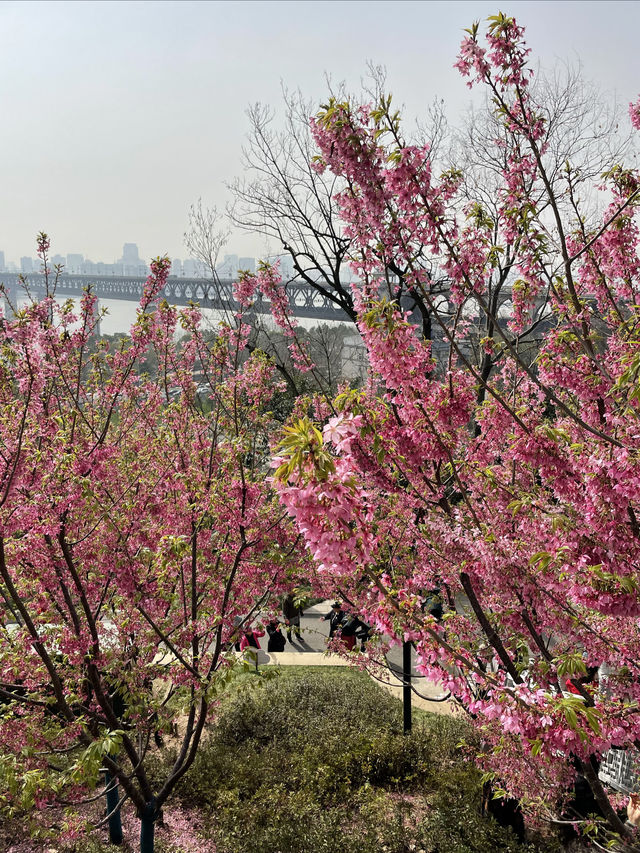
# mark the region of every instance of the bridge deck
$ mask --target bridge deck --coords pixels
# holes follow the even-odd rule
[[[170,304],[183,305],[197,303],[203,308],[235,312],[239,307],[233,296],[233,280],[225,279],[215,282],[205,279],[190,279],[170,277],[162,295]],[[58,280],[57,293],[61,296],[79,296],[90,286],[99,299],[108,299],[138,302],[142,294],[146,279],[134,277],[77,275],[62,274]],[[340,307],[308,284],[293,282],[286,285],[292,314],[297,317],[321,320],[348,321],[348,317]],[[20,275],[16,273],[0,273],[0,280],[13,304],[23,289]],[[43,274],[34,274],[27,277],[29,291],[35,296],[41,296],[46,292]],[[259,299],[251,309],[258,313],[270,313],[269,300]]]

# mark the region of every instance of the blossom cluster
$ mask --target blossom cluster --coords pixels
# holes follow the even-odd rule
[[[490,19],[484,48],[475,26],[464,40],[457,65],[463,76],[489,87],[501,129],[495,161],[503,163],[493,211],[461,199],[463,177],[454,170],[434,180],[429,148],[406,144],[386,97],[377,105],[330,102],[311,125],[323,168],[346,180],[337,200],[351,243],[359,281],[352,286],[359,329],[369,354],[370,376],[365,389],[340,393],[328,422],[295,421],[296,445],[282,441],[276,479],[282,500],[323,572],[377,629],[395,639],[414,641],[421,672],[451,691],[475,721],[486,745],[485,765],[513,795],[548,806],[561,797],[575,772],[613,747],[635,751],[640,740],[640,630],[640,409],[638,331],[640,324],[640,235],[637,217],[638,174],[616,166],[604,179],[608,199],[601,222],[588,232],[577,201],[568,213],[546,171],[547,126],[532,95],[523,30],[513,19],[500,15]],[[434,359],[434,342],[392,295],[391,268],[438,331],[448,359]],[[513,311],[507,323],[498,315],[499,294],[508,288]],[[435,590],[446,603],[441,623],[428,608]],[[629,109],[633,126],[640,126],[638,104]],[[624,833],[612,814],[609,829]],[[485,337],[473,331],[481,321]]]

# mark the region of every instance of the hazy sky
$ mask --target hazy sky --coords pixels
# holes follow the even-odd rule
[[[463,27],[501,9],[525,25],[534,56],[550,67],[559,59],[582,60],[585,75],[626,104],[640,92],[639,2],[379,2],[268,2],[21,2],[0,0],[3,140],[0,246],[10,261],[34,253],[34,235],[40,228],[50,232],[56,253],[80,252],[95,261],[111,262],[120,256],[123,242],[136,242],[145,258],[165,253],[184,258],[183,236],[190,204],[199,198],[223,208],[228,197],[223,183],[240,173],[239,151],[248,128],[245,107],[258,101],[279,105],[281,82],[320,101],[326,92],[325,73],[355,90],[369,60],[386,66],[391,91],[413,116],[437,96],[445,98],[452,121],[471,97],[453,66]],[[228,251],[256,255],[264,252],[263,240],[239,235],[232,237]]]

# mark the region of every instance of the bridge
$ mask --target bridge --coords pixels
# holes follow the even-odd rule
[[[182,306],[197,303],[203,308],[234,312],[240,308],[233,298],[233,279],[222,279],[218,281],[169,277],[167,285],[159,295],[172,305]],[[56,296],[79,298],[89,285],[100,301],[106,299],[139,302],[147,279],[140,277],[73,275],[63,273],[58,279]],[[349,318],[339,306],[306,283],[291,282],[286,286],[292,315],[299,318],[306,318],[322,321],[328,320],[349,322]],[[26,295],[19,273],[0,273],[0,281],[14,307],[19,298]],[[39,273],[26,276],[29,293],[36,298],[42,298],[46,292],[44,275]],[[252,310],[258,313],[270,314],[270,305],[267,299],[257,299]]]

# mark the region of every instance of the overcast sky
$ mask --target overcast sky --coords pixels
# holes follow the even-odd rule
[[[0,247],[11,261],[34,253],[34,236],[42,228],[52,236],[52,250],[64,255],[76,251],[96,261],[112,262],[121,255],[123,242],[136,242],[144,259],[167,252],[174,257],[185,257],[182,239],[190,204],[199,198],[223,208],[228,197],[223,183],[240,173],[239,151],[248,128],[245,109],[256,101],[279,105],[281,82],[320,101],[326,92],[325,72],[356,89],[369,61],[386,66],[390,88],[412,117],[437,96],[444,98],[452,121],[469,101],[468,89],[453,68],[462,28],[501,9],[524,24],[534,57],[549,67],[561,59],[582,60],[585,75],[625,104],[640,92],[639,2],[417,2],[268,2],[36,2],[0,1],[3,139]],[[256,256],[264,251],[263,240],[234,234],[227,250]]]

